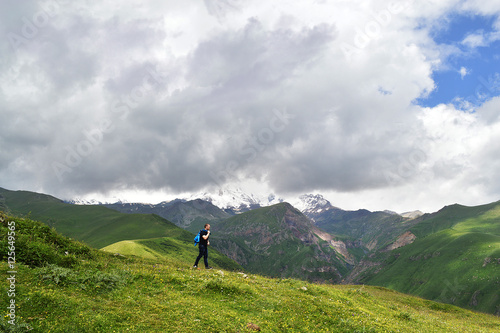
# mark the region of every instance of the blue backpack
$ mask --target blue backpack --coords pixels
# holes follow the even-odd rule
[[[201,229],[195,237],[194,240],[194,246],[195,246],[199,243],[200,239],[200,234],[202,230]]]

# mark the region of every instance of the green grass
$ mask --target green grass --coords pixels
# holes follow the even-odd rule
[[[4,309],[0,319],[0,329],[5,332],[159,332],[254,332],[251,327],[258,327],[263,332],[497,332],[500,328],[500,318],[397,293],[380,287],[319,285],[291,279],[271,279],[256,275],[218,269],[210,270],[189,270],[191,263],[177,256],[150,259],[131,256],[119,256],[89,248],[59,235],[52,229],[32,220],[1,216],[0,227],[2,241],[6,238],[8,222],[16,222],[17,239],[30,235],[34,243],[46,244],[45,250],[53,254],[49,261],[30,264],[30,257],[20,258],[16,265],[17,274],[16,289],[16,327],[7,324],[6,307],[9,300],[6,291],[8,286],[5,278],[0,283],[0,308]],[[75,262],[62,268],[56,258],[66,256],[65,251],[74,251]],[[16,241],[16,252],[25,252],[27,244]],[[3,256],[0,271],[7,272],[9,268]]]
[[[125,241],[118,242],[103,248],[102,250],[107,252],[129,256],[130,255],[152,259],[164,259],[174,257],[180,261],[193,264],[198,254],[198,247],[193,246],[193,242],[187,243],[184,241],[169,237],[158,238],[141,240]],[[209,264],[228,270],[243,270],[243,268],[234,261],[230,259],[210,247],[209,252]]]

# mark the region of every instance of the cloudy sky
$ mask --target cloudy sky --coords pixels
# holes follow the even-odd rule
[[[75,1],[63,0],[5,0],[0,3],[0,188],[45,192],[61,198],[119,198],[133,201],[156,202],[182,195],[229,186],[241,186],[250,191],[273,192],[287,199],[305,193],[321,193],[335,205],[345,209],[390,209],[400,212],[419,209],[430,212],[452,203],[475,205],[500,200],[500,5],[498,0],[424,0],[414,1],[318,0],[314,1],[172,0]]]

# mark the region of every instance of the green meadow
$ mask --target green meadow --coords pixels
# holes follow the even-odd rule
[[[101,249],[107,252],[128,256],[131,255],[139,257],[160,260],[172,257],[181,262],[194,264],[199,248],[194,246],[194,242],[190,242],[194,237],[190,236],[190,240],[180,240],[175,238],[167,237],[128,241],[124,241],[118,242]],[[210,248],[209,257],[209,261],[210,265],[215,264],[219,267],[229,270],[242,270],[243,268],[234,261],[228,258],[212,248]]]

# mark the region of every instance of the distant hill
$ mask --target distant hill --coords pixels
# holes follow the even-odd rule
[[[5,204],[5,199],[0,193],[0,211],[8,211],[8,209],[6,205]]]
[[[430,299],[453,304],[470,309],[492,313],[500,315],[500,202],[473,207],[457,205],[448,206],[436,213],[419,217],[419,222],[409,229],[416,237],[415,241],[408,245],[379,255],[372,260],[372,264],[377,261],[381,265],[371,266],[367,265],[367,271],[373,271],[358,282],[382,286]]]
[[[316,211],[305,214],[314,221],[316,226],[342,239],[356,247],[363,249],[366,252],[372,252],[382,248],[393,242],[413,226],[421,221],[401,216],[397,214],[385,212],[373,212],[363,209],[355,211],[347,211],[334,207],[328,207],[318,212]]]
[[[37,219],[53,227],[64,235],[77,239],[97,248],[101,248],[122,240],[128,240],[154,238],[165,236],[183,239],[187,242],[192,240],[192,234],[178,227],[172,223],[156,215],[132,214],[124,214],[102,206],[71,205],[51,196],[27,191],[10,191],[0,188],[0,193],[5,199],[5,204],[11,213],[18,216],[29,216]]]
[[[156,214],[176,224],[177,226],[195,233],[202,229],[205,223],[214,224],[231,216],[232,215],[215,206],[210,202],[199,199],[186,201],[184,200],[177,200],[155,204],[123,203],[105,204],[106,207],[125,213],[152,214]]]

